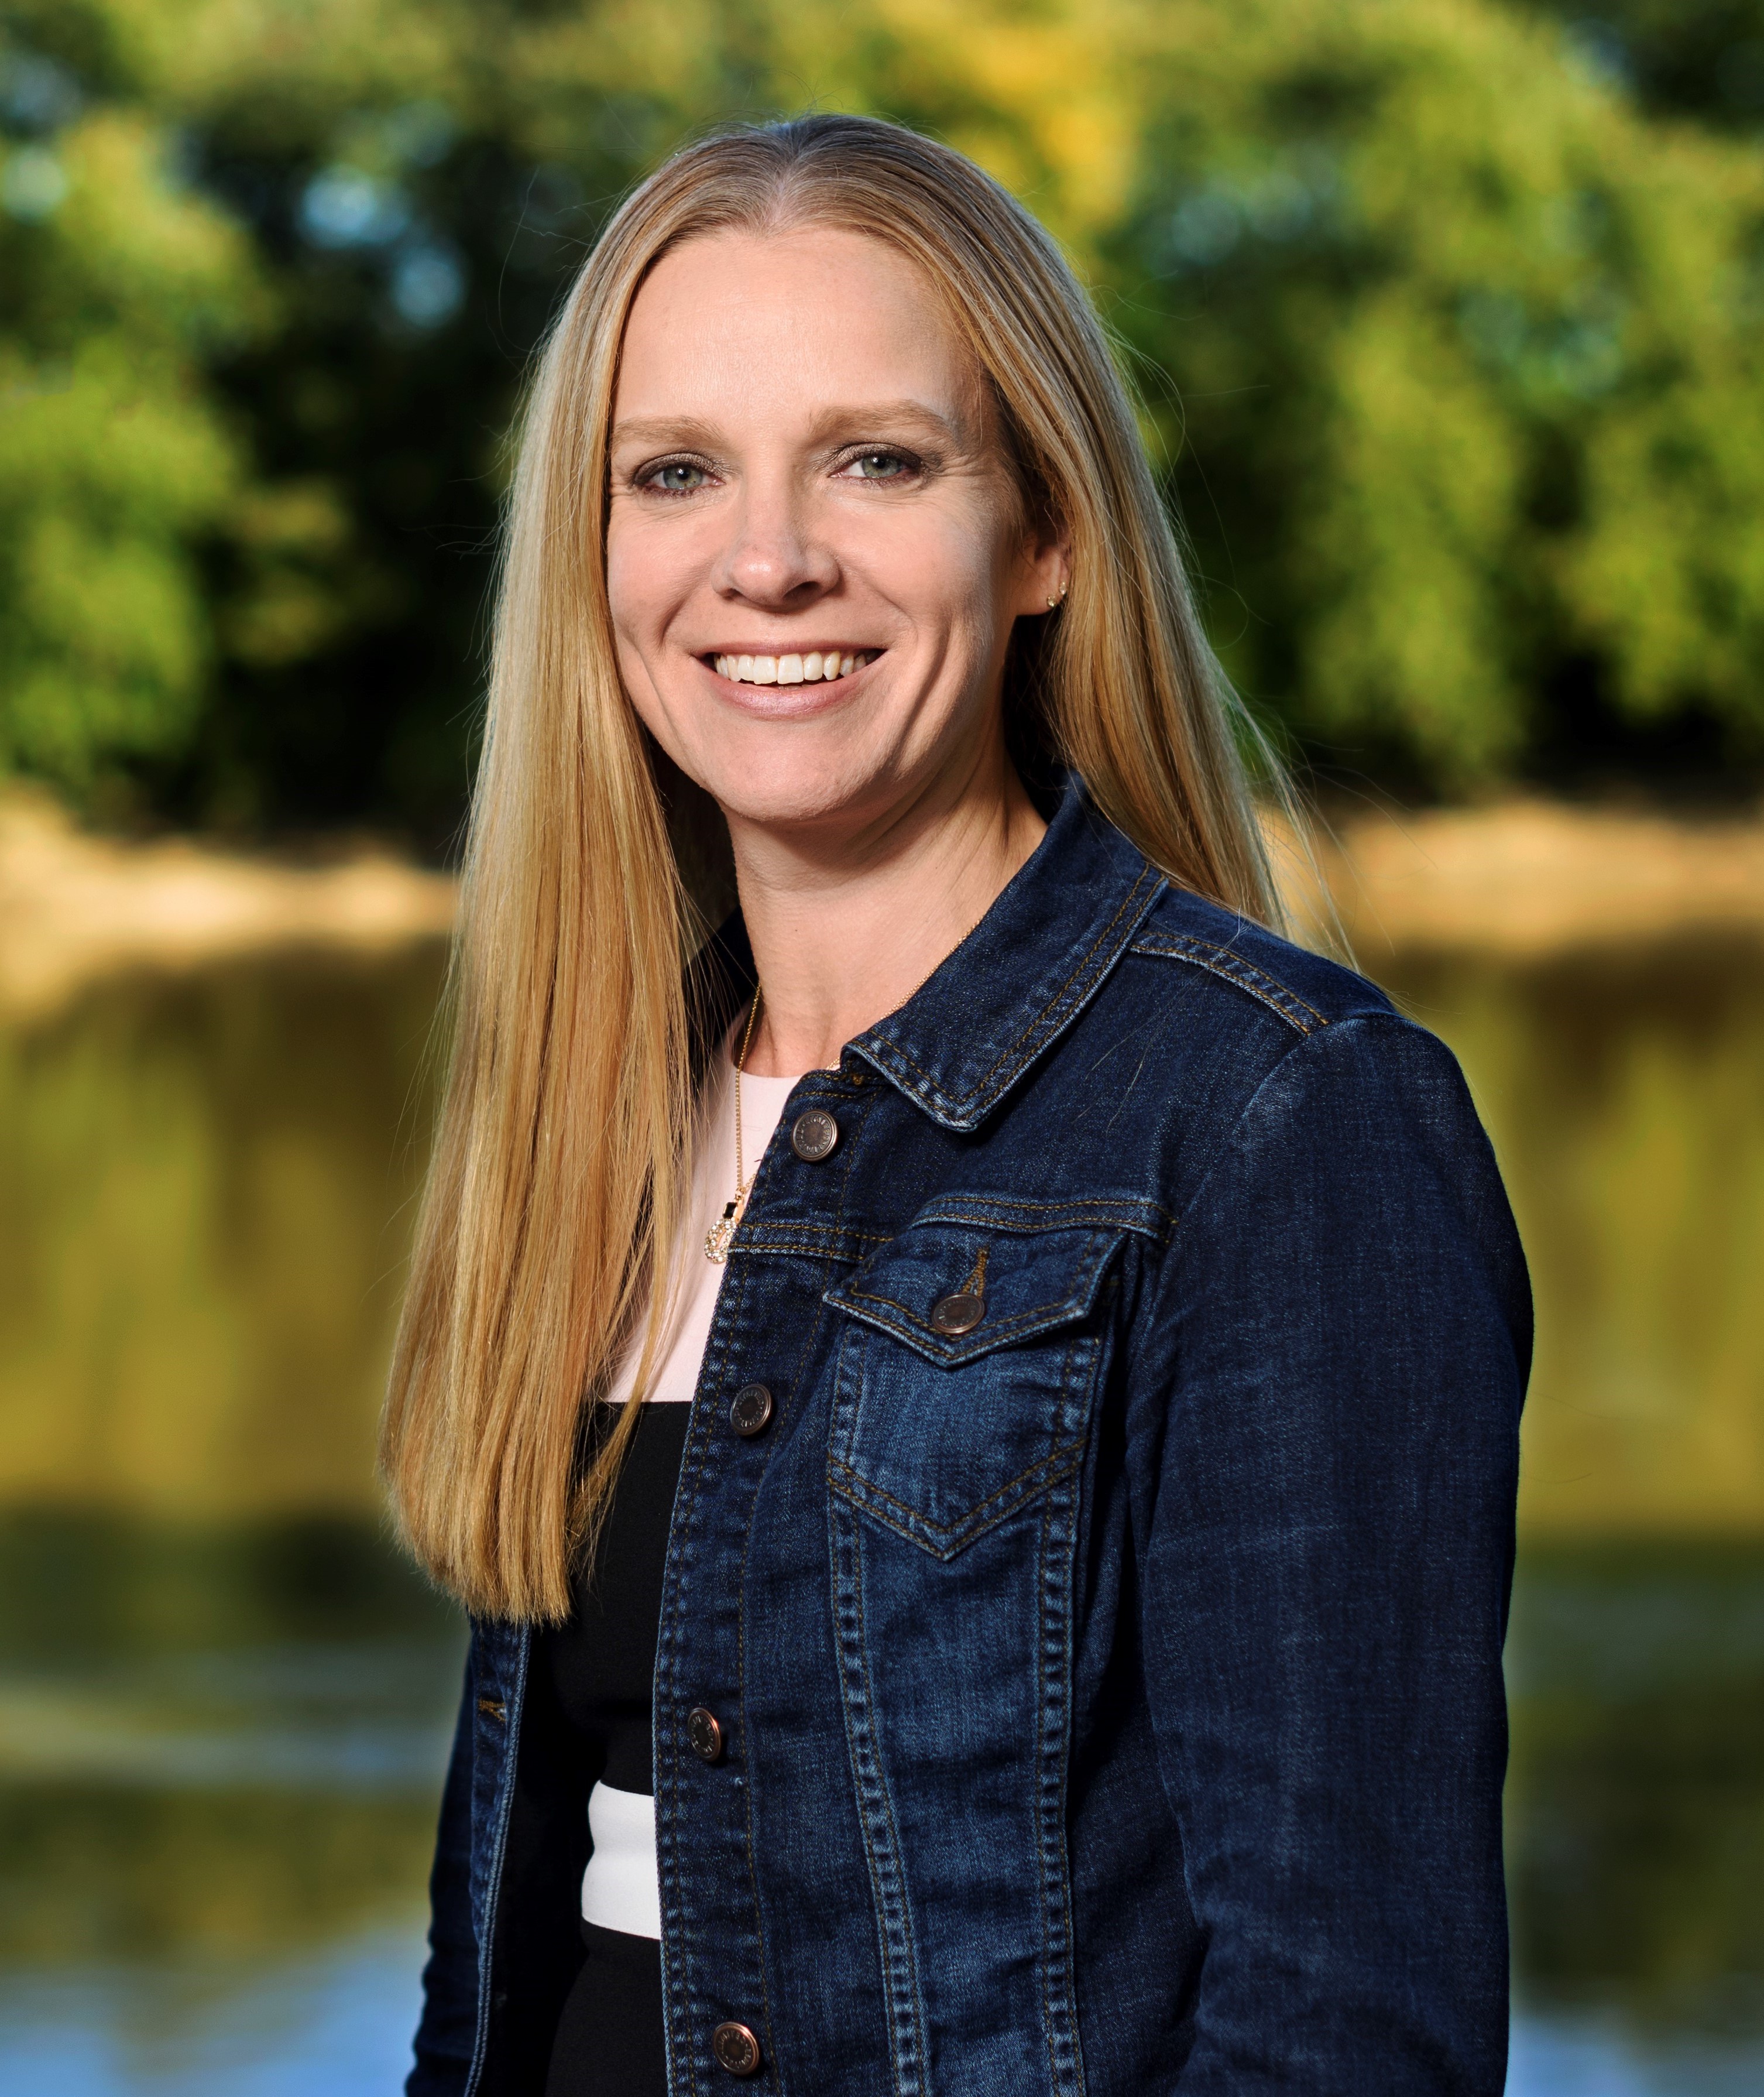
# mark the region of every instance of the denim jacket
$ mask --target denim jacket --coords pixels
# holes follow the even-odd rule
[[[1069,781],[1043,841],[977,928],[906,1003],[795,1087],[734,1239],[698,1383],[671,1522],[653,1698],[668,2087],[675,2097],[734,2097],[711,2035],[733,2020],[758,2041],[752,2090],[801,2097],[1235,2097],[1303,2090],[1308,2097],[1500,2097],[1509,1977],[1499,1809],[1507,1742],[1501,1669],[1530,1299],[1498,1171],[1452,1056],[1364,980],[1170,884]],[[434,1873],[432,1946],[411,2097],[538,2097],[559,2008],[582,1955],[573,1921],[587,1847],[586,1791],[522,1625],[476,1624]],[[774,1400],[762,1433],[735,1431],[731,1400],[758,1382]],[[705,1705],[727,1743],[714,1763],[692,1751],[685,1720]]]

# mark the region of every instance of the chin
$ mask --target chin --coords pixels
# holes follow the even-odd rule
[[[784,830],[813,830],[858,824],[874,816],[898,788],[884,770],[806,762],[800,753],[789,753],[759,764],[726,764],[707,768],[701,780],[729,817],[762,828]]]

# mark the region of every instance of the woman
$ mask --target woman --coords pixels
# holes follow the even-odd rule
[[[474,1612],[474,1640],[434,1878],[433,1949],[412,2092],[875,2093],[1499,2092],[1507,1969],[1498,1815],[1505,1728],[1500,1671],[1529,1298],[1502,1188],[1452,1058],[1360,978],[1286,943],[1225,701],[1100,328],[1051,241],[961,157],[885,124],[827,116],[714,138],[680,154],[627,202],[584,267],[541,360],[515,484],[457,970],[458,1041],[391,1392],[384,1461],[410,1548]],[[699,789],[727,821],[740,911],[701,948],[667,826]]]

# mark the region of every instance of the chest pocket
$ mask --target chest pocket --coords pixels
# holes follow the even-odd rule
[[[1023,1508],[1081,1464],[1104,1340],[1096,1302],[1123,1233],[1119,1228],[1085,1227],[1018,1233],[930,1222],[913,1226],[875,1253],[824,1299],[850,1321],[840,1348],[828,1478],[832,1491],[938,1557],[948,1559]]]

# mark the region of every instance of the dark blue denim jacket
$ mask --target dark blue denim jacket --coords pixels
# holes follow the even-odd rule
[[[1500,2097],[1509,1977],[1499,1812],[1506,1745],[1501,1666],[1530,1307],[1524,1264],[1495,1166],[1452,1056],[1363,980],[1173,887],[1069,784],[1044,841],[975,931],[904,1006],[797,1085],[735,1240],[699,1381],[671,1526],[654,1689],[653,1747],[670,2092],[734,2095],[709,2042],[724,2019],[750,2026],[763,2055],[749,2088],[800,2097],[1220,2097],[1302,2090],[1309,2097]],[[443,1815],[413,2097],[536,2092],[574,1964],[585,1790],[520,1624],[478,1623]],[[689,1750],[683,1722],[698,1704],[717,1713],[729,1745],[714,1766]],[[731,1398],[757,1381],[776,1402],[763,1434],[732,1431]],[[837,1123],[830,1155],[798,1157],[791,1127],[811,1107]],[[971,1330],[941,1331],[932,1307],[965,1286],[984,1306]]]

